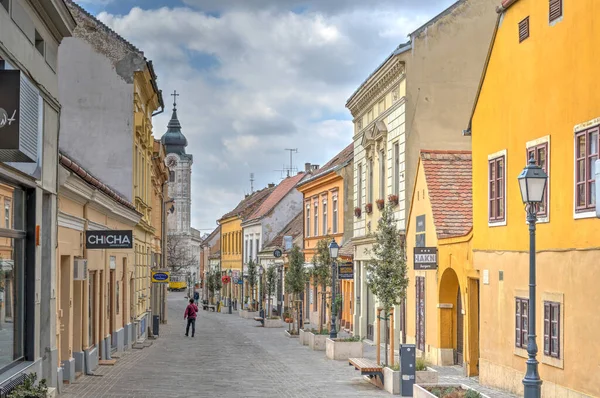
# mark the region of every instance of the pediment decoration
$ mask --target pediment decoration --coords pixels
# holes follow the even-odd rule
[[[388,132],[386,124],[383,120],[379,120],[374,123],[371,127],[367,129],[363,135],[362,142],[362,146],[366,149],[364,150],[369,150],[376,144],[380,141],[386,138]]]

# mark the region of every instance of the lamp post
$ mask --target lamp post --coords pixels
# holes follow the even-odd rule
[[[336,323],[336,308],[335,304],[336,296],[336,260],[338,256],[339,247],[334,238],[329,245],[330,256],[332,260],[331,281],[331,298],[332,302],[331,307],[331,317],[330,338],[332,339],[337,338]]]
[[[229,278],[229,306],[228,313],[231,314],[232,314],[232,288],[233,290],[231,275],[232,277],[232,271],[230,268],[228,272]]]
[[[533,157],[531,157],[527,165],[518,177],[522,200],[526,207],[527,217],[527,221],[529,225],[530,244],[529,261],[529,290],[528,339],[527,348],[528,358],[526,362],[527,368],[525,376],[523,380],[525,398],[541,398],[541,386],[542,382],[538,372],[538,363],[536,356],[538,349],[536,341],[536,256],[535,234],[537,217],[537,209],[544,197],[548,176],[541,167],[537,166]]]
[[[259,293],[258,291],[259,297],[259,311],[261,312],[263,311],[262,300],[263,290],[262,283],[262,279],[264,271],[264,268],[261,266],[259,266]],[[264,314],[263,317],[264,319]]]

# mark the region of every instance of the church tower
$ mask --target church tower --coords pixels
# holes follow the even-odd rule
[[[161,141],[165,148],[166,152],[165,163],[169,171],[168,192],[169,196],[174,202],[173,207],[167,214],[167,225],[169,235],[189,235],[192,233],[191,228],[191,177],[193,158],[192,154],[187,154],[185,149],[188,144],[187,140],[181,130],[181,126],[177,115],[176,100],[179,95],[176,91],[172,95],[174,99],[172,116],[168,124],[167,132],[162,136]]]

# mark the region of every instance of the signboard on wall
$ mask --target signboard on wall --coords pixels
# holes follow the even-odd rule
[[[100,230],[98,231],[86,231],[86,249],[128,249],[132,248],[133,237],[131,230]]]
[[[342,263],[338,264],[338,279],[345,280],[351,280],[354,278],[353,269],[353,264],[352,262],[348,262],[346,263]]]
[[[414,270],[433,270],[437,269],[437,247],[414,247]]]
[[[152,271],[152,283],[169,283],[170,281],[170,272],[168,271],[163,271],[165,272],[159,271]]]

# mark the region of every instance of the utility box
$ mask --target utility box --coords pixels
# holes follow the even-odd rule
[[[413,393],[413,387],[416,377],[416,346],[413,344],[403,344],[400,349],[400,374],[401,396],[406,397],[412,397]]]
[[[152,326],[153,326],[152,330],[152,334],[155,336],[159,336],[159,332],[160,316],[158,315],[154,315],[153,318]]]
[[[600,217],[600,159],[595,161],[595,184],[596,188],[595,192],[596,196],[596,215],[599,219]]]

